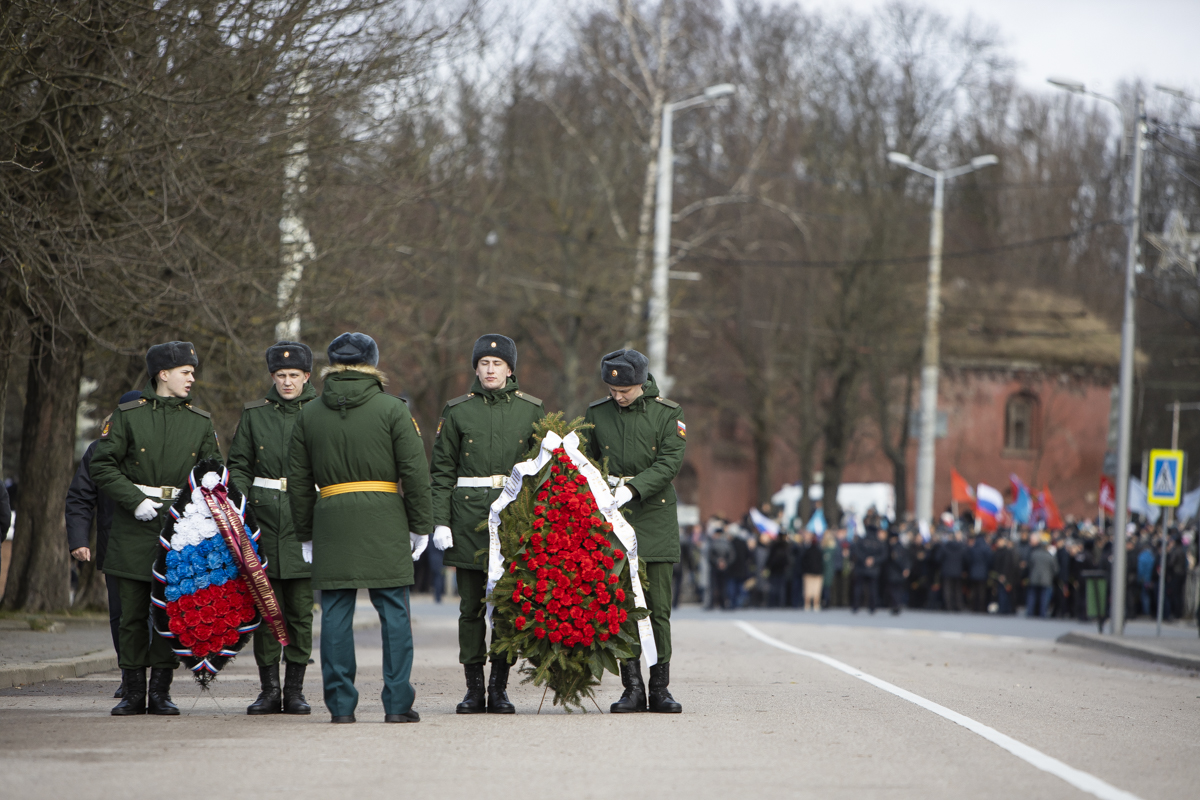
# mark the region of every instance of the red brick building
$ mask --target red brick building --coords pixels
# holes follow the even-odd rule
[[[1035,490],[1048,484],[1063,514],[1094,515],[1097,487],[1107,447],[1112,387],[1116,380],[1120,354],[1120,333],[1076,300],[1042,291],[982,287],[973,291],[962,283],[948,288],[942,330],[942,372],[939,397],[939,435],[936,452],[935,510],[950,504],[950,470],[957,469],[971,484],[988,483],[1004,491],[1013,472]],[[755,501],[756,474],[749,440],[735,419],[720,416],[694,425],[685,466],[676,484],[683,502],[699,504],[703,518],[714,513],[738,519]],[[892,468],[880,450],[878,426],[864,418],[856,432],[843,478],[844,482],[891,482]],[[781,436],[774,447],[773,488],[798,480],[799,469],[795,452]],[[914,429],[908,453],[910,510],[915,492],[916,434]]]

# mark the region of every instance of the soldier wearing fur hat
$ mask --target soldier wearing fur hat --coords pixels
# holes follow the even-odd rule
[[[589,455],[598,462],[606,460],[616,501],[636,532],[639,558],[647,567],[646,597],[659,662],[651,667],[648,706],[652,712],[679,713],[682,709],[668,691],[671,650],[670,614],[671,610],[673,565],[679,561],[680,553],[675,487],[671,484],[683,464],[687,430],[680,405],[661,396],[644,355],[634,350],[619,350],[602,357],[601,378],[608,385],[609,395],[590,404],[584,420],[595,426],[588,434]],[[611,707],[611,713],[647,711],[647,694],[640,669],[640,645],[634,644],[635,657],[621,664],[621,677],[625,692]]]
[[[266,363],[273,382],[265,398],[246,403],[230,448],[228,464],[232,480],[253,507],[261,530],[260,547],[273,591],[280,604],[288,631],[289,646],[282,648],[266,626],[261,626],[254,634],[254,653],[260,676],[261,694],[246,710],[251,715],[282,713],[311,714],[303,693],[304,676],[312,648],[313,593],[310,576],[311,549],[306,549],[295,536],[287,494],[288,457],[294,423],[300,409],[317,395],[309,382],[313,360],[310,348],[301,342],[281,341],[266,349]],[[279,662],[282,655],[286,667],[281,691]]]
[[[517,351],[512,339],[498,334],[485,334],[476,341],[471,355],[475,379],[469,393],[449,401],[442,411],[432,455],[431,476],[433,487],[434,547],[445,550],[445,564],[456,567],[460,598],[459,635],[460,661],[464,666],[467,693],[456,709],[459,714],[491,713],[508,714],[516,712],[506,693],[510,665],[506,659],[492,661],[485,702],[483,670],[487,659],[485,606],[486,560],[476,554],[488,547],[488,535],[477,528],[487,515],[490,504],[497,499],[511,470],[524,456],[531,443],[534,424],[546,414],[542,401],[520,390],[515,374]]]
[[[121,604],[119,660],[126,695],[111,713],[116,716],[145,714],[178,715],[169,693],[173,672],[179,663],[169,643],[149,626],[152,571],[165,512],[197,462],[204,459],[222,460],[209,413],[191,405],[189,398],[199,360],[192,343],[175,341],[151,346],[146,357],[149,381],[138,399],[120,404],[103,428],[89,470],[97,487],[115,502],[115,509],[103,571],[108,578],[117,580]]]
[[[353,723],[359,694],[354,686],[355,669],[353,621],[357,590],[365,587],[379,615],[383,634],[383,702],[386,722],[407,723],[421,719],[412,705],[416,694],[410,681],[413,655],[409,594],[413,579],[413,563],[425,549],[431,528],[429,472],[423,441],[405,402],[382,391],[386,378],[377,368],[379,354],[375,341],[363,333],[345,333],[330,344],[322,394],[297,413],[289,452],[288,493],[296,539],[312,545],[312,587],[321,590],[322,624],[320,643],[324,699],[335,723]]]

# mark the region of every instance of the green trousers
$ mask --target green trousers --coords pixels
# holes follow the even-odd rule
[[[281,655],[286,661],[299,664],[307,664],[312,651],[313,625],[313,592],[310,578],[284,579],[270,578],[270,583],[274,594],[282,610],[289,640],[287,647],[283,648],[265,624],[260,625],[254,635],[254,657],[259,668],[279,664]]]
[[[106,576],[106,580],[117,580],[121,606],[121,617],[119,629],[119,665],[121,669],[158,668],[176,669],[179,665],[179,660],[173,651],[171,641],[159,635],[153,628],[151,620],[151,582],[118,577]]]
[[[360,695],[355,687],[356,667],[353,621],[358,589],[321,590],[322,620],[320,648],[324,701],[332,716],[353,715]],[[405,714],[411,709],[415,698],[415,690],[410,681],[413,658],[413,644],[408,586],[402,587],[368,589],[369,597],[379,616],[382,636],[384,688],[381,697],[386,714]]]
[[[460,664],[484,664],[487,660],[488,649],[486,638],[488,626],[484,601],[486,596],[486,571],[456,567],[456,577],[458,590],[460,597],[460,611],[458,623],[458,630],[460,654]]]
[[[647,562],[646,566],[648,579],[643,588],[650,614],[650,620],[657,653],[657,661],[661,664],[669,663],[672,655],[670,620],[673,595],[672,590],[674,564],[667,562]],[[641,646],[639,641],[632,646],[636,658],[641,656]]]

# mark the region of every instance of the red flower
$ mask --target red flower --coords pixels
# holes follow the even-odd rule
[[[201,641],[209,639],[212,634],[212,627],[208,625],[202,624],[197,626],[192,630],[197,639],[201,640]]]
[[[608,583],[611,584],[616,584],[618,581],[618,577],[615,575],[609,575],[608,578]]]
[[[557,614],[561,607],[561,603],[556,600],[551,600],[547,605],[547,610],[553,614]]]
[[[538,517],[533,520],[533,528],[538,529],[543,528],[546,522],[545,518]]]
[[[534,617],[536,622],[545,622],[545,614],[543,610],[539,609],[535,613]]]
[[[528,586],[524,586],[522,590],[523,595],[527,598],[532,596],[533,592],[532,587]]]
[[[546,637],[546,630],[541,627],[535,627],[534,632],[535,638],[542,639]]]
[[[184,647],[191,648],[194,646],[197,640],[194,634],[190,631],[185,629],[178,634],[179,641]]]
[[[615,595],[618,602],[623,602],[626,596],[624,590],[620,588],[615,590]]]
[[[532,604],[526,601],[522,606],[522,611],[525,615],[531,613],[532,609]]]
[[[625,556],[624,552],[618,549],[619,550],[614,550],[613,554],[613,558],[617,560],[622,560]]]
[[[526,616],[518,616],[514,621],[515,626],[517,630],[523,630],[527,623]]]
[[[550,641],[553,643],[558,643],[562,641],[562,634],[556,631],[552,631],[549,635]]]
[[[610,638],[610,634],[604,631],[600,631],[598,635],[599,641],[604,642]]]
[[[562,600],[564,595],[563,588],[556,586],[552,591],[552,597],[556,600]]]
[[[547,500],[548,496],[548,492],[544,490],[536,494],[536,499],[543,502]]]
[[[549,588],[549,584],[547,580],[543,579],[537,582],[536,586],[537,592],[545,592]],[[540,569],[538,576],[540,578],[545,578],[541,573],[546,571]]]
[[[518,566],[515,561],[510,564],[509,572],[514,574],[517,572]]]

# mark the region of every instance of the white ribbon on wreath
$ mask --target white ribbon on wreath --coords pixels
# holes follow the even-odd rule
[[[598,469],[579,449],[580,440],[576,432],[570,432],[565,438],[549,431],[542,440],[540,450],[534,458],[516,465],[507,480],[501,496],[491,504],[488,518],[489,538],[489,557],[487,583],[487,593],[489,597],[505,570],[499,536],[500,514],[519,494],[525,477],[537,474],[551,460],[554,451],[561,446],[573,465],[585,478],[602,516],[608,522],[625,550],[628,559],[635,607],[647,608],[640,577],[636,533],[617,506],[612,491]],[[649,617],[638,620],[638,630],[643,653],[649,666],[657,664],[657,653]],[[487,616],[490,622],[492,609],[489,604]]]

